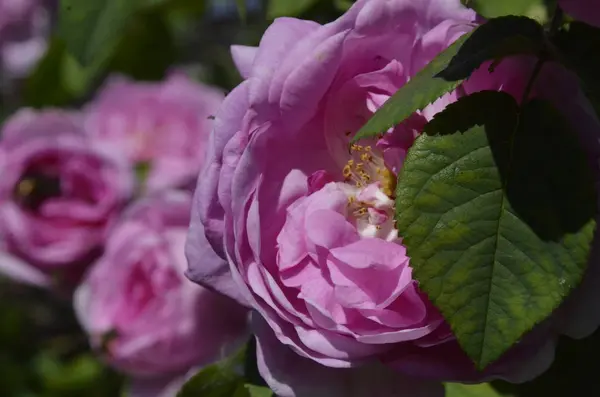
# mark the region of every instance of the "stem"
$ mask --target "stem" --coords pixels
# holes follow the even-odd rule
[[[521,100],[520,105],[523,106],[528,98],[530,94],[534,84],[541,71],[544,64],[548,57],[547,50],[546,46],[544,46],[538,55],[538,58],[523,94]],[[549,27],[548,36],[552,37],[556,35],[561,27],[563,22],[564,14],[561,8],[557,4],[556,6]]]

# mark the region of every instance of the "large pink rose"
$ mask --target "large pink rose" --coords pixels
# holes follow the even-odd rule
[[[36,111],[25,109],[17,113],[6,122],[1,130],[0,151],[0,228],[1,247],[9,253],[30,263],[45,273],[68,270],[77,273],[79,266],[87,264],[103,245],[107,225],[120,211],[132,195],[133,177],[127,163],[93,145],[83,132],[78,115],[58,110]],[[12,276],[16,274],[10,261],[1,261],[0,269]]]
[[[596,0],[559,0],[558,3],[565,12],[574,18],[595,26],[600,27],[600,3]]]
[[[45,52],[50,31],[52,14],[56,7],[58,2],[54,0],[0,0],[0,76],[21,77],[27,73]]]
[[[420,379],[469,382],[497,378],[520,382],[542,373],[552,361],[557,333],[574,331],[561,328],[563,321],[580,324],[578,335],[589,333],[598,325],[598,314],[565,312],[537,327],[500,360],[479,374],[457,343],[446,322],[417,287],[402,240],[394,226],[394,184],[408,149],[427,121],[459,95],[450,93],[379,138],[349,146],[350,138],[383,103],[439,52],[475,25],[476,15],[455,0],[359,0],[344,16],[328,25],[288,18],[277,19],[266,32],[258,48],[233,47],[233,58],[246,80],[227,96],[215,120],[207,162],[199,177],[187,247],[190,279],[251,305],[258,346],[258,368],[271,387],[281,396],[357,396],[436,395],[441,389]],[[544,69],[533,94],[556,101],[567,95],[571,100],[560,107],[582,128],[597,156],[597,121],[570,74],[554,65]],[[491,75],[486,64],[461,88],[460,95],[485,89],[503,90],[521,97],[535,59],[506,59]],[[587,318],[586,324],[574,320]]]
[[[158,196],[148,197],[132,205],[112,228],[103,256],[95,263],[75,294],[75,309],[81,323],[90,336],[91,343],[113,366],[137,378],[136,389],[147,387],[161,380],[185,374],[190,368],[207,364],[217,360],[246,340],[247,310],[230,299],[194,285],[184,275],[186,264],[184,246],[189,218],[191,195],[185,192],[167,191]]]
[[[212,119],[224,97],[223,93],[213,88],[194,82],[181,73],[173,73],[162,83],[146,83],[129,81],[122,77],[115,77],[107,83],[94,102],[87,107],[85,124],[87,132],[102,145],[121,153],[135,165],[146,164],[150,167],[146,182],[147,189],[153,191],[174,187],[180,187],[193,182],[202,164],[207,139],[213,123]]]

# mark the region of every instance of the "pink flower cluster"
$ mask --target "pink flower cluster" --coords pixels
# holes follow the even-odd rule
[[[247,311],[232,300],[195,285],[184,276],[186,265],[184,248],[192,200],[191,189],[201,166],[212,119],[223,98],[223,92],[194,82],[182,74],[174,73],[161,83],[138,83],[119,77],[108,82],[93,101],[78,111],[22,109],[7,120],[1,128],[0,149],[0,249],[0,272],[19,281],[49,288],[61,293],[72,292],[76,313],[94,348],[106,361],[133,378],[132,390],[145,390],[141,395],[158,396],[157,388],[172,387],[173,379],[183,379],[190,370],[218,360],[246,341]],[[141,162],[145,172],[139,173]]]

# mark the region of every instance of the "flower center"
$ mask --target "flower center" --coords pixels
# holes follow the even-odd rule
[[[379,153],[373,151],[372,146],[364,146],[353,143],[350,147],[350,153],[351,157],[343,168],[343,174],[345,183],[353,182],[357,188],[363,188],[372,183],[379,183],[381,191],[389,198],[393,198],[396,185],[396,178],[393,172],[386,166],[382,157]]]
[[[396,241],[398,237],[393,218],[394,206],[394,193],[396,186],[396,176],[387,166],[380,152],[370,146],[354,144],[350,146],[350,157],[343,169],[344,184],[348,199],[348,213],[354,221],[359,232],[363,237],[373,237],[380,238],[390,241]]]
[[[32,211],[37,211],[42,204],[47,200],[56,197],[60,197],[62,193],[61,185],[61,181],[58,176],[48,175],[41,172],[29,171],[22,178],[15,186],[14,193],[15,200],[24,207]]]

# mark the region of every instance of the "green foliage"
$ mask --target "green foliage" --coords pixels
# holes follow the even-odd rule
[[[141,4],[141,0],[89,0],[85,1],[75,0],[61,0],[59,14],[59,35],[65,42],[69,50],[82,65],[86,66],[109,57],[117,46],[119,38],[126,27],[129,19]]]
[[[243,375],[243,369],[246,349],[243,349],[233,356],[225,359],[218,363],[205,367],[188,381],[184,385],[177,395],[177,397],[196,397],[200,396],[213,397],[229,396],[242,397],[246,397],[248,392],[245,386],[245,379]]]
[[[177,55],[174,41],[167,22],[160,11],[145,11],[133,16],[125,30],[113,57],[108,66],[111,71],[123,73],[140,80],[159,80],[163,78],[166,70],[175,62]]]
[[[59,38],[54,38],[51,42],[48,50],[45,56],[38,64],[27,80],[24,89],[23,94],[25,102],[34,107],[55,106],[64,106],[85,93],[89,87],[92,75],[99,70],[87,70],[81,67],[79,63],[67,52],[64,42]]]
[[[249,384],[245,384],[244,387],[244,392],[243,396],[242,396],[240,392],[240,397],[270,397],[273,396],[273,392],[268,388]],[[236,393],[236,397],[238,397],[237,395]]]
[[[298,16],[317,3],[318,0],[296,0],[292,1],[288,0],[270,0],[268,4],[268,8],[267,13],[268,18],[273,19],[280,17],[287,16]]]
[[[490,20],[473,31],[464,35],[448,48],[441,53],[388,100],[356,134],[353,141],[383,133],[393,126],[400,123],[416,111],[424,108],[446,93],[452,91],[466,78],[486,60],[496,60],[509,55],[527,53],[537,54],[543,48],[544,42],[543,28],[538,23],[531,19],[524,17],[507,16]]]
[[[596,198],[591,172],[574,133],[556,111],[545,102],[533,100],[520,109],[513,97],[499,92],[481,92],[451,105],[432,122],[410,150],[400,175],[396,195],[397,227],[410,256],[415,278],[450,324],[460,344],[480,370],[498,358],[536,324],[548,316],[580,280],[584,272],[595,227]]]
[[[46,292],[10,284],[0,279],[0,388],[3,396],[28,397],[97,397],[118,396],[122,383],[122,378],[105,367],[87,348],[84,333],[77,327],[68,303],[51,296]]]
[[[446,383],[445,386],[446,393],[446,397],[515,397],[511,394],[507,393],[502,393],[495,389],[488,383],[469,385],[462,384],[456,383]]]
[[[460,0],[463,4],[477,11],[481,15],[487,18],[494,18],[509,15],[520,15],[529,17],[543,22],[547,17],[546,7],[544,0],[504,0],[500,1],[496,0]]]

